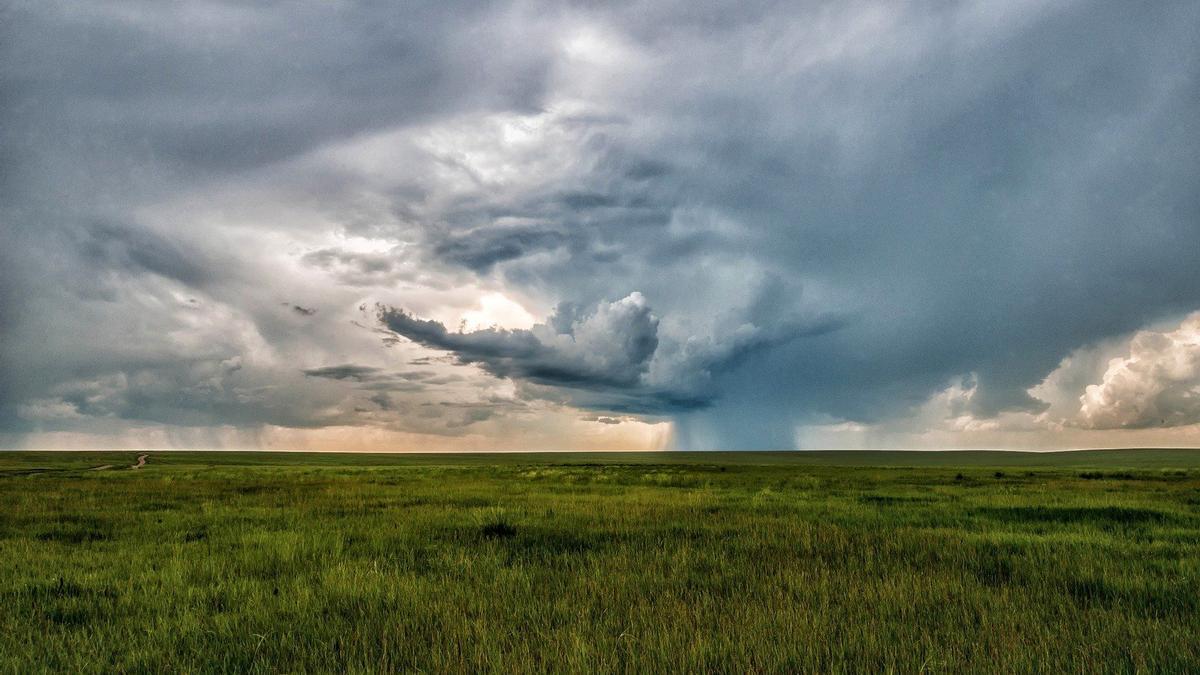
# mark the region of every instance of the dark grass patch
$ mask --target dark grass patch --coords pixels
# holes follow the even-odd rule
[[[1089,470],[1078,472],[1077,477],[1083,480],[1143,481],[1152,482],[1175,482],[1188,479],[1192,475],[1187,469],[1164,469],[1160,471],[1135,471],[1119,470],[1113,471]]]
[[[274,495],[291,491],[290,489],[272,485],[254,484],[246,485],[234,486],[228,489],[229,494],[240,496],[251,496]]]
[[[1079,474],[1079,478],[1086,480],[1101,480],[1105,479],[1114,480],[1133,480],[1139,477],[1134,474],[1129,472],[1113,472],[1091,471],[1084,471]]]
[[[113,599],[118,596],[114,590],[107,588],[98,588],[86,586],[60,576],[59,578],[19,587],[11,591],[0,594],[5,600],[17,600],[35,603],[63,599],[87,598],[92,599]]]
[[[913,504],[932,503],[938,500],[931,497],[901,496],[887,495],[867,494],[858,496],[858,502],[883,506],[890,506],[906,504]]]
[[[118,595],[112,588],[86,586],[61,577],[55,580],[28,585],[0,594],[0,601],[9,607],[17,607],[58,626],[76,627],[103,620],[110,615]]]
[[[1067,594],[1079,604],[1086,607],[1111,607],[1119,597],[1117,590],[1110,584],[1102,579],[1088,577],[1079,579],[1068,579],[1065,585]]]
[[[59,473],[71,471],[75,469],[59,468],[30,468],[26,469],[13,469],[0,471],[0,478],[6,478],[32,476],[47,473],[59,472]]]
[[[1019,566],[1020,550],[1013,547],[992,544],[980,547],[968,561],[968,568],[980,583],[986,586],[993,587],[1005,586],[1015,583],[1018,579],[1017,571]]]
[[[406,537],[399,537],[388,534],[370,533],[359,533],[342,537],[341,555],[347,558],[385,563],[394,568],[423,574],[433,571],[437,566],[438,558],[436,545]]]
[[[1200,590],[1195,583],[1187,584],[1159,582],[1148,585],[1125,587],[1102,578],[1087,577],[1079,579],[1070,579],[1064,584],[1067,595],[1083,608],[1118,609],[1135,612],[1139,615],[1157,617],[1194,615],[1200,607]]]
[[[1000,521],[1014,523],[1047,523],[1070,524],[1113,525],[1134,525],[1163,523],[1172,520],[1171,514],[1151,509],[1115,506],[1088,507],[1011,506],[1013,507],[988,507],[977,509],[975,513],[984,517]]]
[[[518,529],[516,525],[504,519],[497,519],[484,524],[479,529],[480,536],[486,541],[505,541],[511,554],[509,560],[510,564],[522,561],[543,561],[581,555],[598,550],[611,543],[613,539],[606,533],[593,532],[586,530],[535,527]]]
[[[486,539],[509,539],[516,536],[517,530],[515,526],[503,520],[497,520],[484,524],[480,529],[480,534]]]
[[[1166,616],[1193,617],[1200,611],[1200,585],[1194,579],[1182,582],[1156,584],[1152,586],[1135,588],[1123,591],[1122,603],[1146,616],[1162,617]]]
[[[99,613],[92,606],[53,606],[43,611],[42,615],[48,620],[56,625],[68,627],[78,627],[86,625],[101,618]]]
[[[339,506],[333,506],[313,509],[316,515],[325,515],[336,517],[367,516],[366,515],[386,510],[394,505],[391,501],[380,500],[367,501]]]
[[[111,526],[111,521],[91,515],[64,513],[60,513],[51,517],[52,522],[59,525],[79,525],[91,527],[106,527]]]
[[[199,606],[208,614],[218,614],[228,612],[235,606],[224,591],[216,590],[201,596],[198,601]]]
[[[527,553],[539,557],[549,557],[579,555],[597,550],[611,542],[612,538],[604,534],[558,529],[530,529],[520,539],[522,549]]]
[[[436,551],[428,548],[420,547],[410,547],[402,550],[392,552],[386,559],[391,564],[398,568],[414,574],[423,575],[431,574],[440,568],[439,557]]]
[[[34,537],[41,541],[71,544],[80,544],[105,541],[114,538],[113,528],[109,523],[95,519],[82,519],[76,522],[68,521],[59,523],[37,533]]]
[[[641,476],[640,481],[630,482],[619,481],[623,484],[639,484],[663,488],[694,488],[701,487],[705,484],[700,478],[686,471],[672,470],[663,470],[645,473]]]
[[[374,485],[386,487],[395,487],[413,484],[414,480],[412,478],[404,477],[382,477],[378,478],[373,478],[370,482]]]
[[[607,533],[597,533],[560,529],[523,528],[518,536],[491,539],[502,543],[505,554],[501,564],[506,567],[525,567],[553,569],[572,568],[581,557],[599,554],[613,545],[619,545],[618,540]]]

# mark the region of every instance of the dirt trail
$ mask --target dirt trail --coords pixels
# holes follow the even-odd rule
[[[130,469],[138,469],[145,466],[149,455],[148,453],[139,455],[135,464],[129,466]],[[88,471],[100,471],[113,469],[115,465],[109,464],[89,468]]]

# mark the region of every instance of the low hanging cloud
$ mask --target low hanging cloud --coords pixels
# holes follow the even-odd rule
[[[1188,316],[1176,330],[1162,332],[1140,331],[1130,340],[1128,355],[1111,359],[1100,383],[1088,386],[1080,399],[1079,424],[1085,427],[1099,429],[1173,427],[1200,423],[1200,312]]]
[[[846,321],[839,317],[781,320],[769,329],[745,322],[719,327],[713,335],[678,335],[660,330],[660,322],[641,293],[634,292],[617,301],[602,301],[589,311],[571,303],[562,303],[547,321],[525,329],[489,328],[471,331],[451,331],[438,321],[420,319],[401,309],[381,305],[377,311],[378,320],[387,331],[426,347],[451,352],[459,364],[475,364],[497,377],[514,379],[526,396],[550,399],[589,409],[638,414],[667,414],[707,407],[720,393],[712,386],[713,375],[733,367],[752,354],[805,337],[819,336],[842,327]]]
[[[381,368],[351,364],[343,364],[345,365],[328,366],[301,370],[305,376],[339,380],[365,381],[376,378],[382,372]]]
[[[538,324],[529,329],[488,328],[469,332],[451,332],[441,322],[419,319],[400,309],[380,306],[377,319],[389,330],[424,346],[454,353],[461,364],[477,364],[495,376],[520,378],[544,384],[589,388],[626,388],[635,386],[646,372],[659,343],[657,332],[659,322],[640,293],[635,292],[618,301],[600,303],[591,314],[568,318],[566,305],[545,324]]]

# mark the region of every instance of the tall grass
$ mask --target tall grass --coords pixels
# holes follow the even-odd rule
[[[916,468],[727,462],[578,464],[530,457],[448,465],[290,459],[269,467],[233,455],[184,461],[156,456],[138,471],[82,471],[91,458],[36,458],[47,472],[12,471],[0,478],[0,668],[9,671],[496,671],[892,671],[1197,672],[1200,659],[1200,470],[1185,468],[1005,468],[952,465]]]

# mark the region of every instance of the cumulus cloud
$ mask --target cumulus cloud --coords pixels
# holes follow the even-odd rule
[[[590,312],[577,316],[566,305],[547,322],[528,329],[487,328],[468,332],[453,332],[437,321],[418,319],[404,311],[389,307],[379,307],[378,319],[388,329],[401,336],[428,347],[453,352],[461,363],[475,363],[496,376],[526,379],[537,383],[584,388],[630,388],[639,385],[658,346],[658,321],[640,293],[634,292],[618,301],[600,303]]]
[[[712,377],[754,353],[801,338],[820,335],[841,327],[842,319],[822,318],[803,323],[794,321],[763,328],[747,322],[718,328],[714,334],[679,336],[668,331],[660,335],[660,322],[641,293],[634,292],[617,301],[603,301],[587,310],[574,303],[561,303],[547,321],[525,329],[486,328],[470,331],[449,331],[441,322],[418,319],[406,311],[384,306],[378,307],[378,320],[388,331],[427,347],[451,352],[461,364],[476,364],[492,375],[521,381],[528,385],[522,391],[534,397],[555,398],[554,388],[580,390],[561,399],[583,407],[623,412],[659,414],[706,407],[720,394],[712,388]]]
[[[907,413],[888,420],[866,425],[837,419],[814,419],[796,429],[800,444],[824,443],[837,448],[846,445],[937,447],[955,444],[964,447],[1038,447],[1050,433],[1063,445],[1074,447],[1105,447],[1125,445],[1194,444],[1200,440],[1200,312],[1189,315],[1174,327],[1148,328],[1129,335],[1113,337],[1073,350],[1059,365],[1026,393],[1040,404],[1035,410],[1012,410],[996,415],[984,414],[976,403],[984,387],[975,373],[956,378]]]
[[[1191,314],[1176,330],[1161,332],[1139,331],[1129,343],[1129,354],[1110,360],[1100,382],[1088,386],[1080,399],[1079,423],[1085,427],[1102,429],[1125,428],[1170,427],[1200,423],[1200,313]]]

